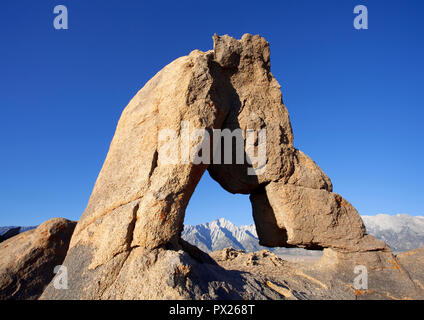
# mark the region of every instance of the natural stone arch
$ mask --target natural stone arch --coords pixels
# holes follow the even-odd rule
[[[164,284],[167,275],[185,273],[180,264],[195,265],[188,256],[178,250],[188,251],[193,258],[204,262],[208,260],[199,250],[181,240],[185,210],[192,194],[203,173],[208,169],[211,175],[224,188],[233,193],[251,194],[254,218],[261,245],[315,248],[333,248],[347,252],[385,250],[386,245],[367,235],[361,219],[355,209],[340,196],[332,192],[332,182],[311,159],[293,146],[293,134],[287,110],[282,101],[280,86],[270,71],[270,54],[268,42],[263,37],[246,34],[239,40],[226,36],[214,36],[214,50],[206,52],[195,51],[172,62],[155,75],[133,98],[123,112],[106,158],[85,211],[77,224],[64,265],[68,268],[75,285],[65,292],[57,292],[50,286],[43,296],[47,298],[69,297],[90,299],[119,298],[188,297],[193,293],[186,287]],[[263,174],[254,176],[247,174],[248,165],[195,164],[182,157],[186,151],[179,142],[184,136],[184,123],[193,128],[201,128],[210,132],[214,129],[266,129],[266,169]],[[175,163],[162,163],[165,156],[160,139],[164,129],[175,133],[169,146],[180,156]],[[197,142],[189,139],[189,149],[196,148]],[[210,289],[200,287],[192,292],[206,292]],[[147,289],[156,286],[157,290]],[[182,280],[174,277],[172,281]]]

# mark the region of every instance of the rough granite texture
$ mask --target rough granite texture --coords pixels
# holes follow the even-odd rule
[[[22,233],[0,243],[0,300],[31,300],[36,299],[40,296],[44,289],[54,277],[54,267],[63,263],[76,222],[67,220],[62,218],[56,218],[46,221],[35,229]]]
[[[337,265],[337,273],[353,266],[345,261],[369,262],[371,266],[380,263],[376,256],[390,259],[391,254],[386,245],[366,234],[364,226],[356,210],[340,196],[332,192],[331,181],[312,159],[293,147],[293,135],[288,113],[283,103],[279,84],[270,71],[270,50],[268,42],[262,37],[245,34],[240,41],[228,36],[214,36],[214,49],[207,52],[195,51],[170,63],[152,78],[135,96],[122,113],[107,156],[98,178],[86,209],[76,227],[64,265],[69,269],[69,290],[57,290],[50,284],[41,297],[45,299],[214,299],[224,298],[239,299],[279,299],[287,288],[281,280],[267,284],[267,277],[239,270],[229,270],[180,239],[186,207],[201,176],[208,169],[212,177],[229,192],[251,194],[253,214],[261,244],[269,246],[294,246],[318,249],[327,248],[332,253],[325,256]],[[190,149],[198,147],[198,141],[188,139],[189,151],[178,142],[186,138],[187,127],[181,123],[188,124],[188,128],[217,129],[266,130],[266,141],[256,140],[253,152],[266,146],[266,167],[253,167],[262,173],[257,175],[248,175],[249,164],[196,164],[192,161],[181,161],[191,155],[195,159],[212,155],[189,154]],[[165,141],[161,135],[163,129],[168,129],[174,136]],[[329,291],[316,297],[351,297],[341,293],[331,296]],[[178,155],[179,160],[174,163],[164,161],[171,154]],[[309,297],[300,289],[292,292],[293,297]],[[279,261],[274,267],[274,272],[279,272]],[[322,265],[328,264],[324,258]]]

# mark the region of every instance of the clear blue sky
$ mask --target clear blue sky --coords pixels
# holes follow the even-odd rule
[[[283,97],[290,114],[295,136],[295,145],[313,158],[332,179],[335,190],[351,202],[361,214],[395,213],[424,214],[423,196],[424,40],[424,1],[304,0],[276,1],[86,1],[8,1],[0,3],[0,225],[33,225],[58,216],[77,220],[83,211],[105,157],[122,110],[144,83],[169,62],[196,49],[207,51],[212,48],[213,33],[228,34],[239,38],[245,33],[260,34],[270,42],[272,71],[282,86]],[[185,222],[192,224],[209,221],[223,216],[238,224],[252,222],[248,196],[235,196],[225,192],[205,174],[189,206]],[[359,4],[367,5],[369,12],[369,29],[358,31],[353,28],[353,8]],[[53,7],[60,4],[66,5],[69,11],[69,30],[54,30],[53,25]]]

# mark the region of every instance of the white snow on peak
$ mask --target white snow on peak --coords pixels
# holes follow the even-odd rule
[[[391,230],[396,233],[400,232],[406,228],[418,233],[424,233],[424,216],[412,216],[405,214],[387,215],[389,214],[378,214],[374,216],[361,216],[368,230],[373,230],[382,231]]]
[[[248,251],[252,251],[262,249],[259,245],[255,226],[253,224],[237,226],[230,221],[224,218],[220,218],[211,222],[193,226],[187,225],[184,227],[183,238],[205,251],[210,251],[219,250],[227,247],[231,247]],[[390,215],[386,214],[378,214],[374,216],[362,216],[365,225],[368,233],[386,242],[393,250],[400,251],[405,251],[424,246],[424,216],[413,216],[405,214]]]

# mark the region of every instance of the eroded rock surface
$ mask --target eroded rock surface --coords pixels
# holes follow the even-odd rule
[[[206,52],[195,51],[169,64],[151,79],[136,95],[122,113],[107,156],[94,188],[87,207],[76,227],[64,265],[68,267],[71,279],[68,290],[55,290],[51,284],[43,294],[44,299],[85,299],[228,298],[269,298],[282,297],[274,289],[280,284],[272,284],[264,291],[259,282],[243,273],[231,274],[215,263],[201,258],[195,248],[190,248],[180,240],[186,207],[197,184],[206,168],[218,183],[229,192],[251,194],[253,213],[261,244],[269,246],[295,246],[309,248],[329,248],[340,254],[348,254],[388,251],[387,247],[366,234],[362,221],[354,208],[340,196],[332,192],[332,183],[314,161],[293,146],[293,135],[288,113],[283,103],[279,84],[270,71],[270,51],[268,42],[263,37],[246,34],[239,40],[226,36],[214,36],[214,50]],[[220,156],[216,151],[217,138],[199,140],[189,138],[192,129],[202,129],[212,134],[214,129],[242,130],[242,143],[248,143],[247,131],[257,132],[266,128],[266,136],[262,140],[259,133],[250,147],[243,151],[241,163],[235,147],[230,151],[231,164],[217,163],[216,159],[225,159],[227,149],[221,148]],[[266,152],[265,163],[253,163],[253,157],[262,150]],[[208,154],[200,146],[213,145],[215,153]]]
[[[403,263],[403,258],[394,256],[391,252],[386,250],[370,252],[344,253],[337,252],[332,249],[325,249],[323,258],[317,263],[288,262],[267,251],[247,253],[229,248],[210,254],[224,270],[236,270],[257,279],[261,286],[271,289],[279,295],[279,299],[298,300],[323,300],[359,300],[382,299],[401,300],[424,299],[424,289],[419,281],[422,273],[418,271],[422,266],[422,249],[409,252],[401,255],[410,259],[409,263]],[[356,287],[355,279],[361,274],[365,267],[367,279],[366,288]]]
[[[408,272],[410,277],[414,282],[418,288],[424,290],[424,248],[420,248],[406,252],[404,252],[398,255],[397,258],[400,263]]]
[[[14,300],[33,299],[37,299],[54,276],[54,268],[62,263],[66,255],[72,233],[73,233],[76,223],[62,218],[55,218],[45,222],[35,229],[24,232],[5,241],[0,244],[0,300],[10,299]]]

